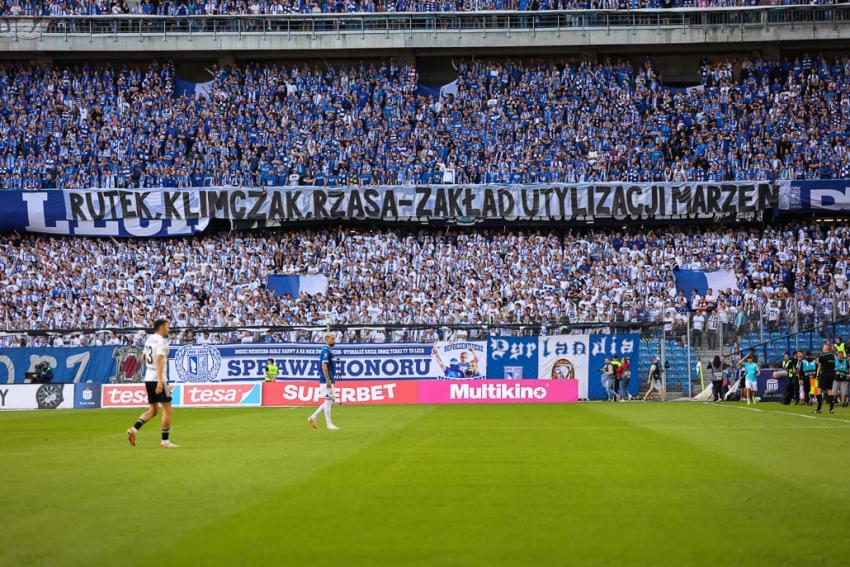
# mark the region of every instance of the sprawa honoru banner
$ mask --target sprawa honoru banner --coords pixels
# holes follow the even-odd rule
[[[212,382],[261,379],[268,359],[274,359],[279,368],[278,380],[319,380],[319,356],[323,344],[239,344],[235,345],[190,345],[173,348],[169,351],[169,379],[178,382]],[[389,344],[339,344],[334,347],[337,380],[398,380],[431,379],[443,376],[443,372],[432,358],[433,344],[418,344],[393,343]]]

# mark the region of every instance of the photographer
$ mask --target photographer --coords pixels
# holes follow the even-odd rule
[[[720,355],[715,355],[710,366],[712,386],[712,396],[715,403],[722,403],[723,399],[721,395],[723,387],[724,372],[725,366]]]
[[[648,389],[643,398],[645,402],[653,392],[657,393],[659,401],[665,401],[665,395],[662,377],[662,366],[659,357],[655,356],[653,359],[652,364],[649,370],[647,380]]]
[[[51,383],[54,378],[54,373],[48,362],[44,361],[35,366],[35,371],[31,378],[31,382],[41,384]]]

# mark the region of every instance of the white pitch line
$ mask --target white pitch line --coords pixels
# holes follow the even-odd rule
[[[747,407],[738,405],[716,404],[712,402],[703,402],[704,405],[715,406],[725,407],[753,411],[760,412],[764,411],[756,408]]]
[[[798,413],[783,411],[775,410],[777,411],[771,411],[768,413],[775,413],[794,416],[810,419],[818,419],[814,416],[812,416]]]
[[[826,419],[848,423],[850,423],[850,420],[832,417],[826,416],[823,417]]]
[[[710,402],[702,402],[706,405],[724,405],[727,407],[765,413],[789,415],[807,419],[822,420],[826,419],[834,421],[838,421],[846,423],[850,423],[850,420],[840,418],[825,416],[820,417],[790,412],[778,410],[763,410],[749,407],[720,404],[714,404]]]

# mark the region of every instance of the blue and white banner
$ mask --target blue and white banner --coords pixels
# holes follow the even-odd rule
[[[74,386],[74,409],[96,409],[101,407],[101,385],[92,383],[79,383]]]
[[[589,379],[588,369],[589,335],[560,335],[540,337],[538,345],[539,365],[539,378],[556,380],[561,379],[575,379],[579,381],[578,394],[579,399],[588,399]]]
[[[311,295],[323,294],[327,292],[328,284],[328,277],[320,274],[316,275],[298,274],[300,275],[283,275],[273,274],[268,276],[266,286],[268,290],[274,293],[276,297],[282,297],[287,294],[292,298],[297,298],[301,292]]]
[[[433,362],[440,370],[442,379],[484,379],[487,375],[487,343],[483,341],[458,341],[456,342],[438,342],[434,347],[432,353]]]
[[[787,375],[782,377],[775,377],[774,375],[779,369],[761,369],[757,378],[757,396],[763,401],[781,401],[790,381]]]
[[[738,289],[737,277],[734,271],[730,270],[705,271],[693,270],[676,270],[674,273],[677,291],[682,292],[689,297],[695,289],[699,295],[704,296],[709,288],[715,292],[719,292]]]
[[[208,99],[211,95],[215,81],[211,81],[196,83],[179,79],[175,79],[174,82],[176,96],[188,96],[196,98],[203,98]]]
[[[595,334],[590,336],[590,352],[587,399],[605,399],[607,395],[602,380],[602,374],[601,369],[604,365],[606,357],[614,361],[614,357],[622,364],[628,364],[628,369],[630,376],[628,387],[628,392],[633,396],[637,395],[640,387],[641,379],[638,369],[639,359],[640,334],[609,335]]]
[[[489,338],[487,345],[487,379],[538,379],[538,337],[493,336]]]
[[[321,344],[241,344],[237,345],[193,345],[170,348],[169,353],[169,380],[175,382],[217,382],[262,379],[268,359],[274,359],[279,369],[278,380],[318,380]],[[432,358],[433,345],[400,343],[396,344],[341,344],[334,347],[337,380],[410,380],[433,379],[442,377],[442,371]]]
[[[156,237],[192,235],[204,231],[209,223],[209,218],[179,219],[165,219],[154,214],[143,214],[106,217],[104,206],[98,211],[98,204],[93,203],[92,215],[85,218],[75,218],[68,206],[67,199],[70,191],[54,190],[32,192],[10,191],[0,191],[0,232],[30,232],[69,236]],[[119,207],[122,201],[130,209],[139,203],[135,200],[144,193],[140,192],[122,191],[119,197],[119,190],[103,190],[89,193],[98,195],[107,203]]]
[[[836,179],[838,180],[798,181],[779,181],[779,209],[784,211],[795,212],[824,211],[846,212],[850,210],[850,179]]]
[[[141,380],[143,366],[141,348],[134,346],[120,347],[104,346],[96,347],[38,348],[14,348],[0,349],[0,383],[25,383],[28,373],[35,373],[38,365],[46,362],[53,374],[52,383],[85,383],[136,382]]]
[[[456,79],[448,83],[439,88],[439,97],[441,101],[444,98],[449,95],[456,96],[458,92],[458,80]]]

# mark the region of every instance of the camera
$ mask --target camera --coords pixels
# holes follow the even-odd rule
[[[49,383],[54,379],[53,371],[45,360],[35,365],[33,373],[27,373],[27,377],[31,383]]]

